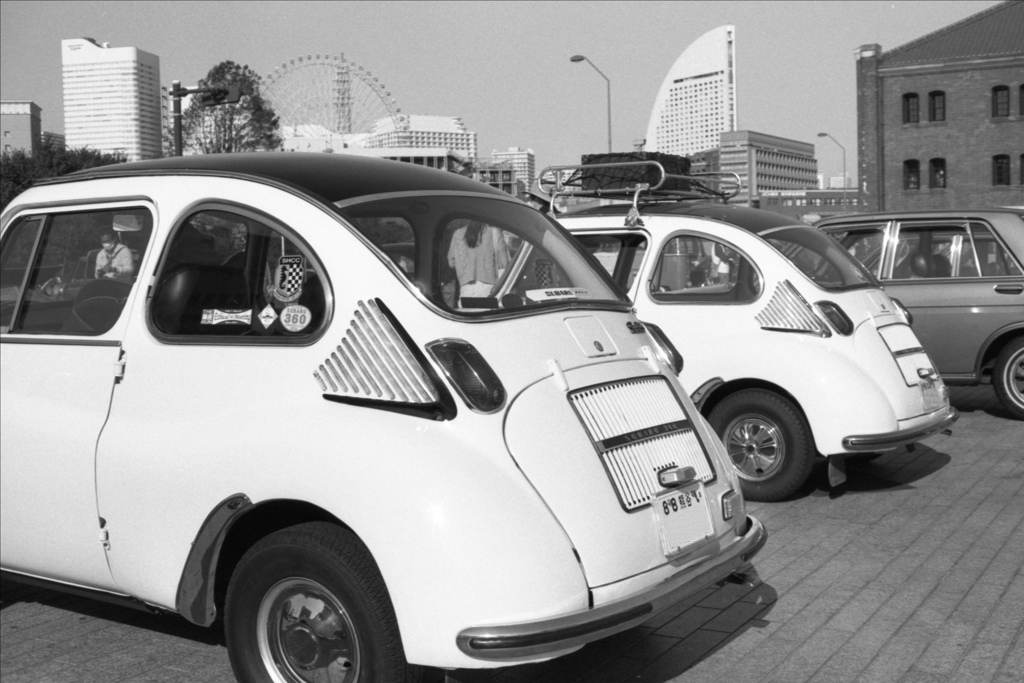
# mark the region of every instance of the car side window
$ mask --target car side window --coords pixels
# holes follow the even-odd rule
[[[23,219],[13,226],[4,241],[2,258],[3,286],[0,326],[11,333],[96,336],[108,332],[119,319],[137,278],[142,256],[148,244],[152,230],[152,216],[145,207],[124,208],[47,214]]]
[[[678,235],[668,240],[659,255],[650,283],[650,292],[653,299],[664,302],[742,303],[754,300],[759,296],[762,286],[761,279],[752,262],[736,249],[720,241],[696,235]]]
[[[927,278],[969,278],[992,274],[1013,264],[986,226],[973,223],[970,232],[965,224],[923,224],[919,225],[900,225],[895,247],[893,279],[904,280]]]
[[[326,313],[326,297],[319,263],[286,229],[268,226],[262,219],[224,210],[203,210],[190,215],[176,230],[166,251],[150,307],[151,324],[156,332],[169,337],[190,338],[245,337],[247,342],[266,339],[280,341],[307,338],[322,328]]]
[[[631,288],[641,266],[647,247],[646,235],[631,233],[624,234],[610,234],[576,235],[577,239],[596,259],[620,286],[627,291]]]
[[[1021,276],[1024,272],[1012,256],[996,239],[989,227],[980,223],[972,223],[970,227],[974,245],[974,252],[977,258],[977,264],[982,277]]]

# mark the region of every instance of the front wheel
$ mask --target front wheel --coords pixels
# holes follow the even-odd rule
[[[751,389],[738,392],[723,399],[710,413],[709,422],[721,439],[740,478],[743,494],[748,500],[768,502],[776,501],[791,495],[807,481],[813,466],[815,452],[812,435],[804,417],[790,401],[775,393],[765,390]]]
[[[393,608],[384,582],[366,546],[348,530],[326,523],[309,523],[290,527],[268,536],[249,549],[236,567],[228,588],[225,612],[225,635],[235,677],[243,683],[405,683],[414,679],[418,671],[406,664]]]
[[[1001,350],[996,359],[993,372],[993,382],[995,386],[995,390],[1003,406],[1018,420],[1024,420],[1024,338],[1018,338],[1008,344]]]

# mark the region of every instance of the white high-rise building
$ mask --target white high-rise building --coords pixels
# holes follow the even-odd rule
[[[523,181],[528,189],[535,177],[535,155],[533,150],[516,147],[509,147],[507,151],[500,152],[493,151],[491,157],[492,163],[499,165],[508,164],[515,172],[517,179]]]
[[[658,92],[647,129],[645,150],[685,155],[718,147],[720,133],[737,130],[735,27],[727,24],[707,32],[692,43],[679,57],[666,76]]]
[[[466,156],[470,160],[475,160],[477,156],[477,133],[468,131],[460,117],[402,114],[397,122],[389,117],[378,120],[361,146],[369,148],[394,147],[399,148],[416,148],[420,147],[433,148],[442,147]]]
[[[130,161],[161,157],[161,105],[159,57],[133,47],[112,47],[107,43],[98,43],[90,38],[62,40],[64,122],[66,143],[69,148],[87,147],[106,153],[123,152]]]

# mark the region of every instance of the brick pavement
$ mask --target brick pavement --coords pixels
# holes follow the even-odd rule
[[[963,413],[951,436],[930,437],[913,452],[899,450],[869,463],[849,464],[845,487],[830,491],[823,466],[816,469],[813,481],[789,501],[771,504],[750,503],[747,508],[767,524],[771,537],[755,563],[764,583],[755,588],[730,584],[703,592],[642,625],[553,662],[497,670],[463,678],[490,683],[709,683],[713,682],[856,683],[1020,683],[1024,676],[1024,424],[1004,417],[990,387],[953,388],[953,402]],[[116,682],[234,682],[221,635],[171,616],[157,616],[4,582],[0,589],[0,677],[4,683]]]

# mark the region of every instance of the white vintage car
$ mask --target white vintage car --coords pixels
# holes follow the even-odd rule
[[[947,429],[958,416],[949,403],[947,390],[912,329],[907,313],[843,247],[820,231],[778,214],[722,203],[729,196],[721,175],[690,176],[668,173],[657,159],[547,169],[555,192],[576,201],[599,196],[605,205],[564,212],[556,218],[589,250],[633,300],[639,318],[662,328],[686,360],[680,377],[694,401],[723,440],[749,500],[774,501],[794,494],[809,478],[816,456],[828,456],[830,481],[835,485],[845,480],[845,456],[888,451]]]
[[[763,525],[746,515],[739,482],[717,437],[678,384],[666,342],[647,332],[618,288],[555,222],[507,195],[468,178],[408,164],[340,155],[269,154],[201,156],[110,166],[44,182],[18,197],[2,214],[0,326],[2,349],[2,525],[0,559],[4,576],[179,615],[206,626],[222,614],[232,663],[240,681],[391,681],[428,668],[485,668],[550,659],[642,622],[686,595],[728,579],[753,578],[751,559],[767,539]]]

